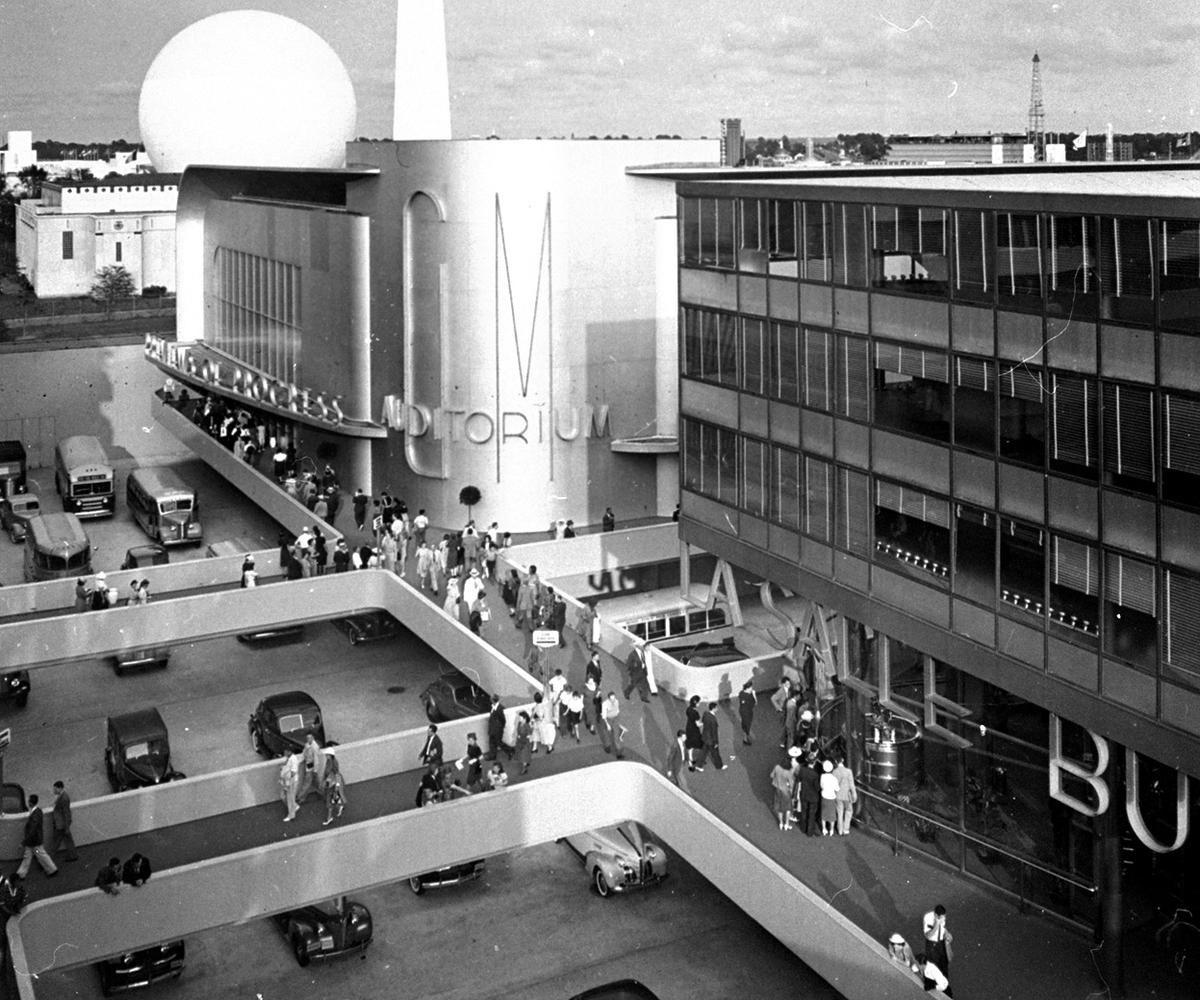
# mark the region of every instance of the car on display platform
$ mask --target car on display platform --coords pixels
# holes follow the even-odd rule
[[[27,533],[27,525],[29,520],[40,513],[40,504],[38,496],[33,494],[18,494],[0,499],[0,527],[14,544],[23,542]]]
[[[185,778],[184,774],[174,769],[171,762],[168,730],[157,708],[149,708],[107,718],[106,731],[105,764],[109,781],[114,793]]]
[[[145,543],[128,548],[121,566],[121,570],[129,570],[146,568],[152,566],[169,564],[170,560],[169,550],[163,545],[156,543]]]
[[[391,638],[401,633],[403,627],[397,619],[384,610],[374,610],[358,614],[331,620],[332,624],[345,633],[352,645]]]
[[[472,861],[450,866],[431,872],[411,877],[407,880],[410,890],[417,895],[423,894],[426,889],[449,887],[478,879],[483,875],[486,866],[483,858]]]
[[[651,990],[639,981],[631,979],[624,979],[592,988],[574,996],[570,1000],[659,1000],[658,996]]]
[[[367,906],[346,897],[340,897],[329,904],[308,906],[274,915],[271,919],[290,945],[297,962],[302,968],[314,960],[322,960],[346,954],[353,951],[364,952],[374,938],[372,918]]]
[[[489,713],[491,706],[491,699],[487,692],[458,671],[453,671],[443,675],[425,688],[420,697],[430,722],[440,723]]]
[[[641,827],[632,820],[563,838],[564,842],[580,857],[590,880],[599,895],[605,897],[634,888],[656,884],[667,877],[667,854],[662,847],[646,838]]]
[[[27,704],[31,687],[29,672],[25,670],[16,670],[0,675],[0,699],[12,700],[17,707],[23,707]]]
[[[251,743],[256,753],[267,758],[276,757],[302,750],[310,732],[322,748],[327,745],[322,713],[316,701],[307,693],[300,691],[288,691],[266,697],[257,706],[248,723]]]
[[[102,995],[107,997],[143,988],[166,979],[178,979],[183,973],[185,961],[185,945],[182,939],[115,956],[97,964]]]
[[[686,665],[699,666],[714,666],[747,659],[747,654],[736,646],[733,636],[720,641],[714,642],[703,640],[693,644],[664,647],[658,647],[661,652]]]
[[[257,646],[280,645],[300,640],[304,635],[304,627],[302,623],[271,624],[245,633],[237,634],[238,641],[251,646]]]

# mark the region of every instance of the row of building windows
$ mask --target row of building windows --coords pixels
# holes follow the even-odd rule
[[[1164,500],[1188,506],[1200,505],[1200,399],[1053,370],[1031,362],[1012,363],[854,336],[789,323],[684,306],[681,319],[684,376],[929,439],[1094,481],[1102,474],[1106,484],[1148,495],[1162,494]]]
[[[681,262],[687,265],[796,277],[811,281],[955,299],[1081,319],[1096,318],[1146,326],[1156,321],[1165,330],[1200,333],[1200,221],[928,207],[832,203],[820,201],[684,197],[679,204]]]
[[[683,418],[682,488],[905,574],[922,583],[1018,617],[1035,617],[1066,639],[1093,648],[1100,642],[1107,653],[1146,668],[1156,668],[1161,648],[1163,662],[1200,679],[1200,577],[1152,563],[1132,555],[925,492],[702,421]]]
[[[296,384],[300,382],[301,310],[301,270],[298,266],[219,246],[215,253],[214,288],[210,295],[209,312],[213,319],[211,343],[249,365],[278,379]]]

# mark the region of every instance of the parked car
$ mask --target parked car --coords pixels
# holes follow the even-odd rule
[[[251,742],[255,752],[265,757],[277,757],[303,749],[308,735],[312,733],[321,747],[327,744],[321,709],[311,696],[301,691],[289,691],[269,696],[260,702],[248,722]]]
[[[108,658],[115,673],[119,676],[130,670],[136,670],[158,668],[163,669],[167,667],[172,647],[166,646],[122,650]]]
[[[25,670],[17,670],[0,675],[0,699],[10,699],[19,707],[24,707],[27,703],[31,687],[29,672]]]
[[[0,499],[0,528],[6,532],[13,543],[23,542],[27,531],[27,524],[30,519],[40,513],[40,504],[38,496],[31,494],[18,494]]]
[[[659,1000],[656,994],[643,984],[633,979],[626,979],[594,987],[574,996],[571,1000]]]
[[[152,566],[169,564],[170,558],[168,549],[159,543],[146,543],[129,548],[121,565],[122,570],[140,569]]]
[[[667,855],[662,847],[645,838],[641,827],[632,820],[564,838],[565,843],[581,857],[589,878],[600,896],[606,897],[613,893],[657,883],[667,876]]]
[[[304,632],[304,627],[302,623],[290,624],[267,625],[249,632],[236,635],[238,641],[249,645],[280,645],[302,639]]]
[[[439,723],[488,713],[491,706],[490,695],[458,671],[451,671],[427,686],[420,696],[430,722]]]
[[[173,768],[170,758],[169,736],[164,722],[157,708],[149,708],[107,718],[105,764],[111,787],[116,792],[182,779],[186,776]]]
[[[400,622],[387,612],[382,610],[376,610],[342,618],[332,619],[334,625],[347,634],[349,640],[352,645],[394,637],[404,629]]]
[[[700,641],[693,644],[664,647],[659,647],[662,652],[684,664],[696,666],[714,666],[746,659],[747,654],[735,646],[734,637],[729,637],[720,642]]]
[[[169,978],[177,979],[183,972],[185,961],[185,943],[181,940],[175,940],[107,959],[96,966],[99,973],[102,994],[106,997],[146,987]]]
[[[482,876],[485,869],[485,860],[479,859],[408,878],[409,889],[416,895],[422,895],[426,889],[452,886],[475,880]]]
[[[299,965],[306,966],[313,960],[323,960],[354,951],[364,952],[373,938],[373,926],[370,911],[362,904],[343,896],[329,904],[320,906],[314,905],[277,914],[271,918],[290,945]]]

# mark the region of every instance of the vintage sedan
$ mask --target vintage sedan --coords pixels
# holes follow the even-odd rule
[[[149,708],[107,718],[106,730],[105,766],[110,784],[114,792],[149,786],[184,778],[184,773],[175,770],[171,763],[168,731],[157,708]]]
[[[485,860],[478,859],[408,878],[409,889],[416,895],[422,895],[426,889],[452,886],[475,880],[481,877],[485,869]]]
[[[128,548],[120,568],[124,570],[140,569],[152,566],[169,564],[170,560],[169,550],[161,544],[155,543],[145,543]]]
[[[453,671],[442,676],[425,688],[420,697],[429,720],[435,724],[489,713],[492,702],[488,693],[459,672]]]
[[[615,893],[660,882],[667,876],[667,854],[661,846],[645,838],[642,828],[632,820],[564,838],[565,843],[581,858],[588,876],[599,895],[605,897]]]
[[[185,944],[181,939],[130,952],[105,960],[96,966],[99,974],[102,994],[106,997],[146,987],[166,979],[178,979],[182,974],[185,962]]]
[[[13,543],[23,542],[27,531],[27,524],[30,519],[40,513],[40,504],[38,496],[31,494],[16,494],[12,496],[0,498],[0,528],[6,532]]]
[[[345,633],[352,645],[395,637],[403,631],[403,627],[398,620],[386,611],[376,610],[331,620],[332,624]]]
[[[17,670],[0,674],[0,699],[12,700],[19,707],[24,707],[27,703],[31,689],[31,682],[28,670]]]
[[[311,961],[327,959],[353,951],[364,952],[371,942],[373,935],[373,927],[371,915],[367,907],[346,897],[340,897],[329,904],[308,906],[278,914],[271,918],[290,945],[299,966],[308,966]]]
[[[276,757],[302,750],[310,733],[314,735],[319,745],[323,747],[327,745],[321,710],[313,698],[303,691],[289,691],[269,696],[260,702],[248,722],[251,743],[256,753],[267,758]]]

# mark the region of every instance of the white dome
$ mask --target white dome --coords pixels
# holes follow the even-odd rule
[[[355,138],[356,102],[349,75],[334,50],[312,30],[289,18],[267,12],[243,10],[217,14],[196,22],[173,37],[156,56],[144,79],[139,102],[140,137],[159,172],[180,172],[189,164],[326,168],[344,166],[346,141]]]

